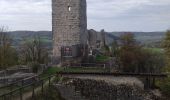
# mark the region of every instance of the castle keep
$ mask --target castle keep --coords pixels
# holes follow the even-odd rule
[[[76,45],[85,45],[87,42],[87,25],[86,6],[86,0],[52,0],[52,22],[53,40],[53,57],[56,59],[60,59],[62,55],[63,49],[61,48],[65,48],[66,51],[68,51],[68,55],[70,54],[69,51],[72,51],[72,48],[66,48],[68,47],[72,47],[72,46],[76,47]]]

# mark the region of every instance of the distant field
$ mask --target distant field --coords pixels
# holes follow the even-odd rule
[[[153,47],[160,47],[161,43],[165,36],[165,32],[130,32],[133,33],[135,36],[136,40],[140,42],[140,43],[146,45],[144,46]],[[116,36],[120,36],[126,32],[112,32],[110,33]]]
[[[162,48],[150,48],[146,47],[145,49],[152,50],[153,52],[157,52],[162,53],[164,52],[164,49]]]

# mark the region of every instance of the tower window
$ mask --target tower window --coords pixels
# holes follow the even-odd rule
[[[68,11],[71,11],[71,7],[69,5],[68,7]]]

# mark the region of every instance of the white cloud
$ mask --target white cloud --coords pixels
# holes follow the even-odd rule
[[[49,8],[50,9],[51,2],[50,4],[49,0],[42,0],[40,1],[36,0],[38,1],[34,0],[1,0],[0,3],[0,9],[1,13],[5,13],[3,14],[9,13],[18,14],[29,13],[27,14],[32,13],[48,13],[50,12]]]
[[[170,26],[170,0],[90,0],[92,1],[89,0],[89,6],[88,13],[89,21],[88,19],[89,27],[90,28],[95,28],[99,30],[102,28],[104,28],[110,31],[130,31],[128,30],[135,31],[154,31],[165,30],[169,28]],[[102,1],[108,1],[106,2],[102,3],[104,2]]]
[[[165,30],[170,27],[170,0],[87,0],[88,6],[88,28],[93,28],[98,30],[104,28],[109,31],[134,30],[134,31],[139,30],[148,31],[161,30]],[[5,25],[9,26],[12,30],[51,30],[51,0],[0,0],[0,26]]]
[[[48,0],[1,0],[0,3],[0,13],[1,11],[0,18],[0,25],[5,25],[9,26],[13,30],[51,30],[51,2]]]

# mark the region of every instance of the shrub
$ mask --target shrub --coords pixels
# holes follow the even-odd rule
[[[158,82],[157,84],[160,88],[160,89],[163,93],[164,94],[169,97],[170,97],[170,77],[169,77],[165,79],[163,79],[163,80]]]
[[[39,63],[33,62],[31,63],[29,63],[28,66],[30,66],[32,70],[33,73],[38,73],[39,68],[41,67]]]

